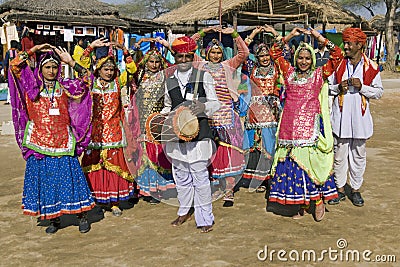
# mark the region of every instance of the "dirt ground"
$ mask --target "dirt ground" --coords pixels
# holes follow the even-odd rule
[[[375,132],[373,138],[367,142],[367,167],[362,191],[365,201],[365,206],[361,208],[353,206],[349,199],[336,206],[328,206],[328,211],[323,221],[318,223],[313,220],[312,216],[306,216],[301,221],[265,212],[264,194],[250,193],[245,189],[241,189],[236,195],[234,207],[224,208],[221,201],[214,202],[215,225],[213,231],[207,234],[202,234],[196,229],[194,219],[176,228],[169,225],[176,216],[177,207],[165,204],[153,205],[141,201],[131,209],[125,210],[123,216],[118,218],[106,213],[103,219],[93,212],[91,213],[92,229],[88,234],[80,234],[73,216],[62,218],[62,226],[67,226],[51,236],[44,234],[45,227],[37,225],[36,217],[23,216],[20,207],[25,163],[12,135],[0,135],[0,168],[1,172],[0,187],[0,266],[95,266],[282,266],[320,266],[319,257],[326,266],[400,266],[399,239],[399,187],[400,138],[398,131],[400,124],[400,75],[383,75],[385,91],[383,99],[370,102],[375,125]],[[10,107],[0,102],[0,121],[11,120]],[[305,251],[315,250],[317,259],[309,261]],[[360,261],[353,260],[350,254],[360,252]],[[379,263],[378,259],[392,262]],[[295,261],[296,252],[301,256]],[[280,250],[281,260],[276,254]],[[396,264],[392,256],[396,257]]]

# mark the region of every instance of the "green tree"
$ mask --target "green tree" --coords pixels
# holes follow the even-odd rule
[[[373,8],[378,4],[384,2],[386,7],[385,22],[385,37],[386,35],[385,41],[387,53],[385,68],[391,71],[395,71],[395,59],[396,55],[395,46],[395,38],[393,38],[394,34],[394,21],[396,16],[396,12],[399,7],[400,9],[400,0],[338,0],[339,3],[346,7],[355,8],[364,8],[368,10],[373,17],[374,15]]]

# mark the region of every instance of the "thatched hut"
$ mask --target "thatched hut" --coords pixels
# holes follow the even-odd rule
[[[0,17],[8,21],[12,20],[26,22],[43,22],[73,25],[84,25],[107,26],[118,26],[124,28],[128,28],[129,24],[125,21],[119,18],[118,10],[111,5],[95,0],[53,0],[49,1],[41,0],[12,0],[0,5]]]
[[[249,26],[254,25],[285,23],[296,23],[309,25],[320,24],[324,25],[331,24],[339,24],[360,25],[362,18],[343,8],[339,4],[332,0],[230,0],[222,0],[221,10],[222,20],[226,21],[232,25],[245,25]],[[199,22],[215,19],[219,19],[220,14],[218,1],[212,0],[193,0],[177,9],[165,14],[154,20],[156,22],[162,22],[171,25],[198,25]]]
[[[64,29],[71,29],[75,40],[83,36],[89,40],[93,40],[103,29],[121,28],[125,33],[146,33],[161,28],[159,24],[150,20],[121,17],[117,8],[112,5],[95,0],[12,0],[0,5],[0,17],[3,22],[10,22],[15,23],[21,32],[25,29],[29,29],[33,38],[35,43],[42,43],[47,42],[54,45],[69,46],[69,41],[66,45],[64,32],[68,32]],[[2,49],[6,51],[7,47]]]

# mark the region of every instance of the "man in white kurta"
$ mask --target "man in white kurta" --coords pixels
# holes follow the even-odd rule
[[[334,139],[334,150],[335,154],[334,165],[335,179],[339,197],[328,201],[328,204],[337,204],[341,201],[345,200],[344,188],[347,180],[347,173],[349,172],[350,185],[352,189],[350,199],[355,206],[364,206],[364,201],[359,191],[363,182],[363,177],[366,166],[366,140],[372,136],[373,132],[373,123],[370,111],[369,99],[379,99],[383,93],[383,88],[378,67],[376,64],[366,57],[363,51],[366,41],[366,36],[359,28],[348,28],[343,33],[344,49],[346,56],[337,69],[335,74],[330,77],[330,93],[335,96],[333,103],[331,116]]]
[[[180,46],[176,47],[172,43],[172,49],[176,52],[174,56],[177,67],[173,75],[167,77],[164,103],[165,107],[161,113],[168,113],[176,108],[177,99],[180,101],[190,101],[198,96],[193,94],[193,85],[197,83],[201,84],[198,92],[199,100],[194,101],[191,105],[192,112],[196,115],[202,114],[204,121],[200,125],[200,130],[199,134],[194,141],[186,142],[168,142],[165,146],[166,155],[171,159],[173,175],[176,185],[179,203],[178,218],[172,222],[172,226],[178,226],[185,222],[189,217],[189,210],[194,205],[194,213],[197,226],[203,232],[210,232],[214,223],[214,216],[212,212],[212,207],[211,188],[209,178],[208,166],[215,151],[215,144],[211,138],[211,134],[206,117],[210,118],[214,112],[220,108],[220,103],[215,92],[213,79],[209,73],[203,73],[195,76],[199,71],[193,68],[191,64],[193,57],[193,52],[196,48],[196,44],[184,37],[179,41]],[[199,101],[202,96],[203,102]],[[179,92],[175,89],[180,88]]]

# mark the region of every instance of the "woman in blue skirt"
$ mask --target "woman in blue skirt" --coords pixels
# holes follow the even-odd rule
[[[41,220],[50,219],[50,225],[45,232],[53,235],[60,227],[60,216],[64,214],[77,214],[79,219],[79,232],[84,233],[91,229],[86,217],[86,212],[94,208],[94,202],[79,162],[78,157],[87,145],[89,140],[91,130],[90,125],[92,102],[88,91],[89,81],[88,77],[83,74],[83,68],[74,62],[68,52],[63,48],[58,49],[47,44],[35,46],[26,52],[22,52],[10,64],[9,74],[12,110],[12,114],[17,142],[26,161],[26,166],[22,204],[24,215],[39,216]],[[65,79],[61,78],[61,62],[65,63],[81,73],[81,77],[74,80]],[[37,67],[32,71],[28,63],[28,58],[37,52],[44,52],[41,56]]]

